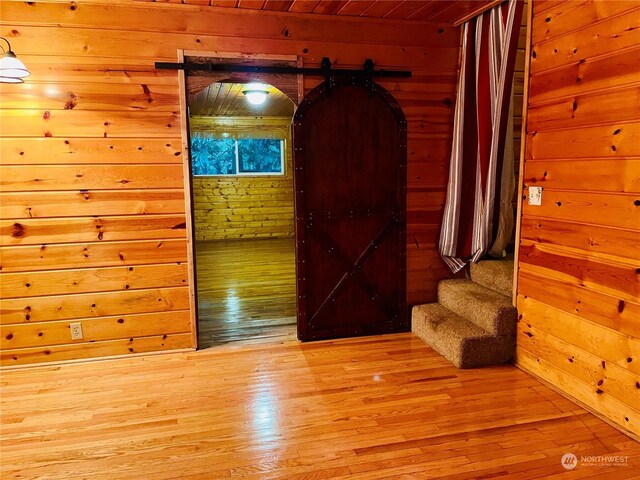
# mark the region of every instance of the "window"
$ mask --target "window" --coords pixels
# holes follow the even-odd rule
[[[284,175],[284,141],[279,139],[241,139],[219,138],[198,135],[191,138],[191,154],[193,175],[205,176],[210,175]]]

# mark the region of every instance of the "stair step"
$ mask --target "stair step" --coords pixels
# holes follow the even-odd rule
[[[472,281],[511,298],[513,287],[513,277],[514,267],[513,256],[500,260],[484,260],[480,262],[470,264],[470,275]]]
[[[481,328],[439,304],[416,305],[412,310],[412,331],[419,337],[458,368],[475,368],[506,363],[511,360],[515,346],[515,338],[490,335]]]
[[[466,279],[451,279],[438,282],[438,302],[443,306],[468,320],[483,329],[490,334],[500,336],[515,336],[517,317],[517,310],[512,305],[510,298],[478,284]]]

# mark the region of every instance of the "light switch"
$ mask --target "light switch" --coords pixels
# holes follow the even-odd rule
[[[542,202],[542,195],[543,187],[531,186],[528,189],[528,204],[534,206],[540,206]]]

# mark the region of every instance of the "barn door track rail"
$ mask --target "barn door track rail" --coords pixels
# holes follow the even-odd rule
[[[329,77],[340,75],[362,76],[369,77],[412,77],[412,71],[374,69],[374,64],[372,59],[366,59],[362,70],[348,69],[337,69],[333,68],[329,57],[324,57],[321,64],[321,68],[291,67],[281,66],[264,66],[229,64],[204,64],[180,62],[155,62],[155,69],[214,72],[259,73],[286,74]]]

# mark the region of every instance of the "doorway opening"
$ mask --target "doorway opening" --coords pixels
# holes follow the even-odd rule
[[[193,222],[198,314],[198,343],[200,348],[241,341],[247,343],[265,341],[294,339],[296,330],[295,241],[293,171],[291,125],[295,104],[286,93],[267,83],[249,81],[247,77],[215,79],[196,77],[190,88],[187,78],[188,95]]]

